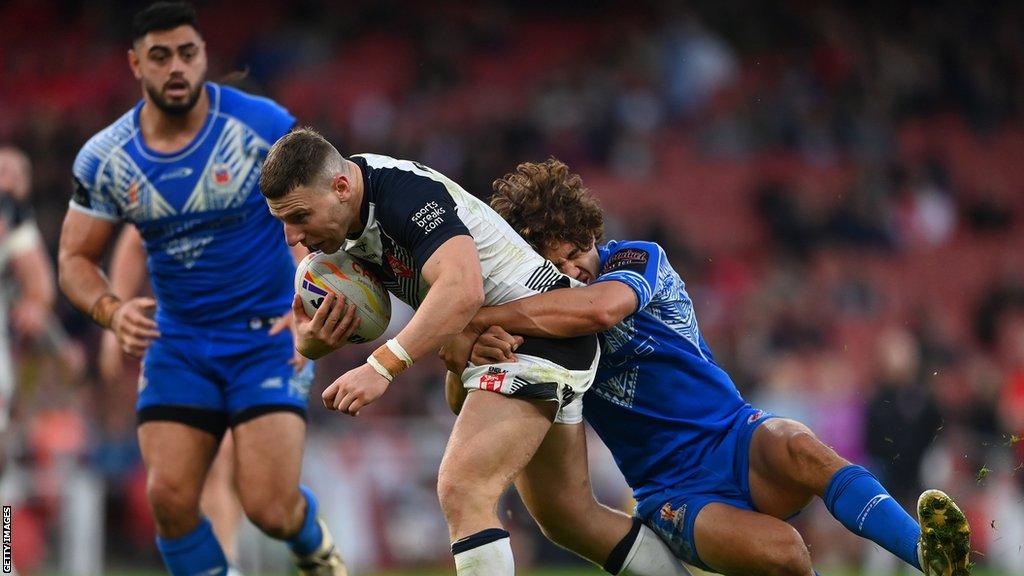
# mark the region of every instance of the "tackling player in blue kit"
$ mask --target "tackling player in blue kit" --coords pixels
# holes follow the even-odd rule
[[[584,396],[584,416],[609,448],[635,495],[637,516],[656,531],[683,561],[724,574],[814,574],[808,549],[799,534],[785,520],[799,512],[815,495],[822,498],[830,512],[848,529],[877,543],[926,574],[961,576],[969,575],[969,527],[964,516],[948,496],[934,489],[924,493],[919,501],[920,526],[896,502],[868,471],[841,458],[801,423],[758,410],[746,403],[703,339],[686,286],[658,244],[640,241],[596,243],[603,229],[600,208],[565,165],[553,159],[541,164],[526,163],[496,182],[491,206],[539,252],[566,274],[588,284],[585,288],[556,290],[496,307],[482,308],[460,338],[445,353],[449,368],[458,372],[470,357],[474,365],[511,361],[520,338],[509,335],[568,337],[598,332],[603,352],[594,385]],[[566,531],[589,521],[568,505],[547,515],[546,531]]]
[[[74,191],[61,233],[59,262],[60,286],[72,303],[115,334],[125,352],[143,358],[137,403],[139,445],[147,471],[147,496],[157,522],[157,545],[171,574],[215,576],[229,571],[225,556],[199,506],[201,488],[224,431],[231,426],[236,450],[235,465],[240,500],[249,519],[267,535],[288,542],[301,574],[344,575],[346,570],[321,519],[313,493],[299,484],[312,365],[295,361],[292,333],[287,329],[295,262],[275,219],[269,214],[258,188],[261,166],[272,143],[291,129],[296,120],[277,103],[206,81],[206,51],[192,7],[182,2],[157,2],[135,15],[128,63],[143,89],[143,100],[85,144],[73,165]],[[118,221],[135,225],[144,240],[155,299],[118,299],[99,266]]]

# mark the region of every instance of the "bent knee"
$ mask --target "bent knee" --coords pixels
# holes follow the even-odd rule
[[[296,487],[289,490],[279,487],[275,489],[248,490],[242,489],[239,495],[242,508],[247,518],[259,529],[270,537],[280,539],[286,539],[298,531],[305,516],[306,502]]]
[[[442,510],[446,516],[458,516],[464,513],[480,509],[490,510],[494,508],[504,491],[505,487],[482,479],[466,478],[457,478],[454,474],[442,472],[438,475],[437,494]]]
[[[198,514],[199,509],[200,489],[195,483],[153,475],[147,479],[146,492],[147,498],[158,522],[167,519],[174,519]]]
[[[767,574],[774,576],[808,576],[813,573],[813,569],[808,549],[800,534],[790,525],[785,532],[773,545],[766,562],[768,570]]]
[[[246,516],[257,528],[270,537],[278,539],[286,539],[294,534],[298,529],[300,525],[296,520],[297,516],[295,512],[282,504],[269,502],[262,506],[255,506],[245,509]]]
[[[786,440],[786,449],[791,457],[796,463],[824,467],[833,467],[839,465],[842,460],[834,450],[825,444],[806,426],[801,425],[788,433]]]
[[[438,476],[437,491],[438,501],[445,517],[450,521],[463,515],[474,506],[471,502],[475,500],[474,490],[468,487],[464,487],[450,474],[446,474],[442,471]]]

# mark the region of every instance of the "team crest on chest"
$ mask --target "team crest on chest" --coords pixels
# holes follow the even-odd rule
[[[388,263],[396,277],[410,279],[414,277],[414,271],[393,254],[387,254],[386,256]]]
[[[225,163],[217,163],[212,166],[211,177],[214,185],[222,187],[230,184],[232,177],[229,164]]]
[[[140,207],[139,188],[139,182],[135,179],[129,186],[127,193],[127,202],[125,206],[125,211],[130,217],[134,217],[138,215]]]
[[[128,191],[128,209],[130,210],[138,205],[139,199],[139,186],[138,181],[133,181],[130,185]]]

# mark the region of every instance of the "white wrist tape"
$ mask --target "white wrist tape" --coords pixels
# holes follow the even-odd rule
[[[395,354],[398,358],[404,362],[407,368],[412,366],[414,362],[412,358],[396,339],[393,338],[386,341],[385,346]]]
[[[379,374],[386,379],[389,383],[393,381],[394,377],[389,370],[380,363],[376,358],[371,355],[367,359],[367,363]]]

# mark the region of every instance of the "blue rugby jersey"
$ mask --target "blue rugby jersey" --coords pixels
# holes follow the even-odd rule
[[[124,221],[136,225],[145,241],[150,276],[159,306],[157,319],[196,325],[207,325],[285,313],[291,304],[294,262],[280,225],[270,214],[258,187],[261,166],[271,145],[294,126],[295,118],[274,101],[208,82],[209,113],[201,130],[187,146],[171,154],[158,153],[145,146],[138,122],[143,101],[85,143],[73,165],[74,191],[69,207],[107,221]]]
[[[703,454],[732,423],[737,412],[746,405],[727,373],[717,365],[699,330],[692,303],[681,278],[671,266],[663,249],[655,243],[635,241],[611,241],[599,248],[600,270],[595,282],[617,281],[625,283],[635,292],[638,300],[638,310],[601,335],[602,354],[595,383],[584,397],[584,416],[608,447],[638,500],[671,486],[695,471]]]

